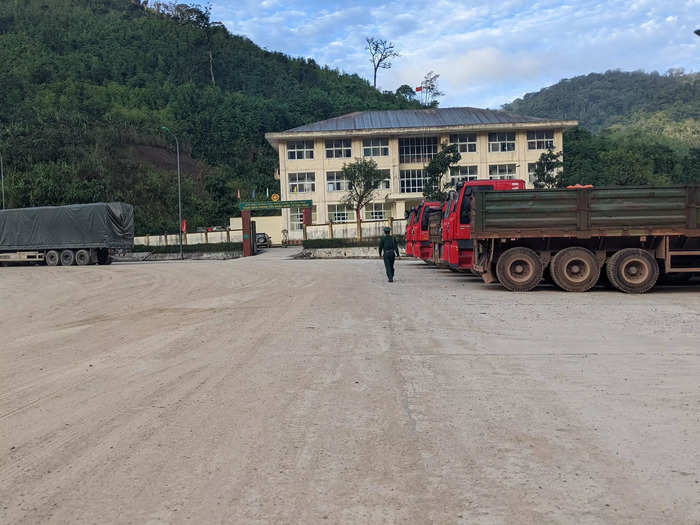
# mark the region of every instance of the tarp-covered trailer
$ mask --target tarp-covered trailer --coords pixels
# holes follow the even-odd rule
[[[133,205],[116,202],[0,210],[0,262],[12,262],[45,261],[48,266],[64,265],[110,264],[111,260],[110,250],[133,248],[134,232],[134,220]]]
[[[470,201],[471,236],[475,241],[475,269],[481,273],[487,283],[497,280],[506,288],[513,291],[529,291],[539,283],[546,268],[557,286],[568,291],[586,291],[596,284],[603,269],[609,282],[618,290],[629,293],[642,293],[651,289],[659,277],[682,278],[700,272],[700,186],[672,186],[668,187],[595,187],[571,189],[526,190],[502,192],[490,191],[474,193]]]

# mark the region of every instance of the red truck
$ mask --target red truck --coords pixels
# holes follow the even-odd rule
[[[415,211],[415,215],[413,223],[412,232],[413,247],[412,256],[428,261],[432,261],[433,257],[433,245],[430,240],[429,225],[429,220],[431,213],[440,212],[443,203],[436,201],[423,201]]]
[[[456,270],[471,270],[473,266],[473,243],[471,237],[471,229],[468,216],[469,212],[468,201],[471,194],[476,191],[494,190],[499,191],[518,190],[525,189],[525,181],[517,179],[507,180],[481,180],[465,182],[457,186],[454,196],[449,200],[446,215],[443,220],[443,253],[446,253],[446,261],[450,268]]]

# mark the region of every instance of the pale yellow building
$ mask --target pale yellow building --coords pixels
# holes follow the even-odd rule
[[[406,210],[421,201],[425,167],[444,143],[456,143],[461,154],[461,161],[444,176],[444,183],[480,179],[525,179],[531,187],[531,173],[539,156],[550,147],[556,151],[562,151],[562,130],[578,125],[577,121],[550,120],[513,114],[501,111],[472,108],[436,108],[408,110],[363,111],[309,124],[281,132],[267,133],[266,138],[279,154],[279,171],[282,200],[311,200],[313,204],[313,221],[316,225],[331,220],[335,223],[355,221],[354,211],[343,206],[342,201],[347,185],[341,171],[344,164],[360,157],[372,158],[386,175],[373,203],[365,209],[363,219],[403,218]],[[301,209],[283,209],[282,219],[283,227],[291,232],[302,229]]]

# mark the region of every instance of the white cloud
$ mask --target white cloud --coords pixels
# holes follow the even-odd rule
[[[401,52],[392,69],[381,71],[378,80],[379,87],[393,90],[401,84],[417,85],[429,69],[439,73],[441,89],[447,93],[441,105],[496,106],[528,91],[538,89],[565,77],[617,68],[628,70],[642,69],[664,71],[671,67],[683,67],[687,70],[700,70],[700,40],[692,32],[700,0],[645,0],[623,1],[570,0],[567,4],[553,0],[503,0],[495,4],[491,1],[477,0],[467,3],[463,0],[389,0],[381,5],[365,0],[355,1],[351,4],[339,1],[264,0],[260,3],[252,0],[230,1],[219,0],[214,5],[214,16],[220,18],[232,32],[246,35],[261,46],[297,56],[311,56],[318,62],[371,79],[372,73],[364,47],[365,36],[378,36],[393,41]]]

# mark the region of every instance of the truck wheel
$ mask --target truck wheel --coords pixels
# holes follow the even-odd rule
[[[80,249],[82,250],[78,250],[75,254],[75,261],[77,265],[88,265],[90,262],[90,254],[88,250]]]
[[[552,278],[555,284],[563,290],[571,292],[583,292],[587,291],[597,283],[600,275],[600,265],[595,256],[590,250],[580,247],[570,247],[558,252],[552,260],[550,266]]]
[[[61,266],[72,266],[75,261],[75,253],[71,250],[63,250],[60,255]]]
[[[58,252],[54,250],[50,250],[45,253],[45,261],[48,267],[49,266],[56,266],[58,265],[60,261],[60,257]]]
[[[655,258],[646,251],[636,248],[627,248],[619,251],[612,255],[608,261],[606,270],[608,278],[614,287],[620,291],[627,293],[644,293],[651,289],[655,284],[659,275],[659,267]]]
[[[541,280],[543,275],[543,265],[536,252],[526,247],[516,247],[506,250],[499,258],[496,267],[496,272],[498,279],[503,286],[510,291],[529,291],[536,287]]]

